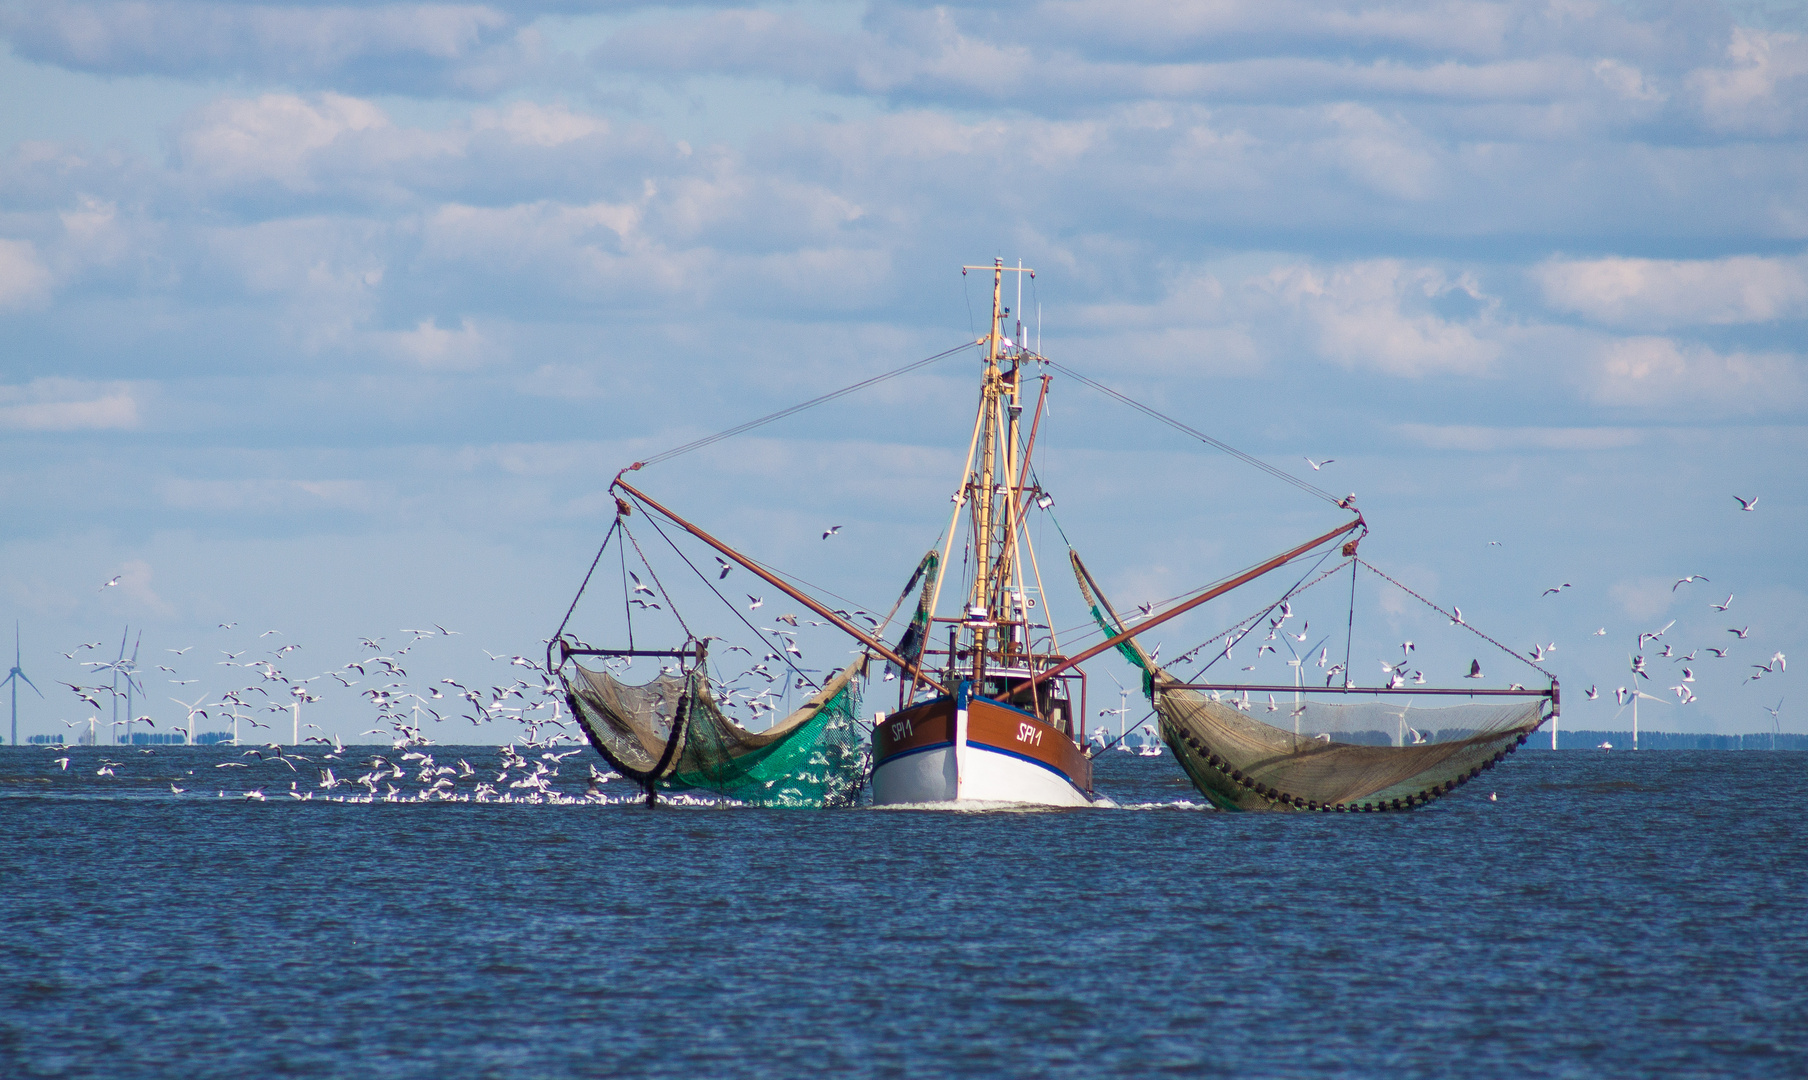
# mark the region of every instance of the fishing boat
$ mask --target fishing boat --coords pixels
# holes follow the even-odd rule
[[[1059,678],[1036,679],[1067,664],[1056,641],[1034,548],[1023,525],[1030,504],[1048,497],[1033,481],[1032,457],[1048,389],[1048,377],[1037,375],[1018,318],[1015,339],[1004,333],[1009,311],[1002,303],[1004,274],[1034,274],[996,259],[991,267],[964,267],[992,272],[992,308],[975,423],[939,565],[943,567],[956,534],[964,537],[973,556],[956,614],[938,615],[941,575],[927,589],[906,639],[916,664],[908,681],[900,679],[898,708],[875,724],[873,743],[873,799],[875,804],[1018,804],[1077,808],[1093,802],[1092,762],[1084,748],[1084,675],[1070,666]],[[1021,421],[1032,393],[1036,404],[1025,436]],[[940,686],[928,682],[932,671],[940,675]]]

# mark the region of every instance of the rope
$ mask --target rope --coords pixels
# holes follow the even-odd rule
[[[1121,393],[1056,361],[1040,358],[1043,362],[1074,379],[1154,419],[1220,450],[1307,493],[1341,507],[1344,501],[1310,483],[1237,449],[1222,441]]]
[[[620,522],[619,516],[612,524],[603,541],[566,613],[551,641],[556,642],[561,638],[578,603],[585,591]],[[552,642],[548,643],[548,657],[550,661]]]
[[[636,463],[634,469],[660,463],[680,455],[691,452],[825,403],[929,365],[947,357],[976,346],[979,342],[973,341],[961,345],[778,411],[719,432],[667,450]]]
[[[1538,664],[1456,617],[1453,613],[1442,608],[1365,561],[1357,557],[1356,562],[1447,618],[1455,625],[1459,625],[1550,679],[1554,684],[1558,677]]]
[[[799,677],[816,689],[821,689],[812,679],[792,662],[784,649],[775,647],[740,611],[736,605],[726,599],[706,576],[663,531],[652,514],[647,512],[643,505],[642,511],[655,529],[679,557],[737,618],[753,632],[758,640],[774,651]]]
[[[658,588],[661,596],[666,600],[667,608],[685,632],[687,640],[696,640],[695,635],[691,632],[659,578],[629,529],[624,524],[622,528],[623,535],[628,539]],[[657,532],[658,527],[655,521],[654,526]],[[649,514],[648,519],[651,523],[652,519]]]
[[[1180,656],[1184,657],[1196,653],[1218,640],[1229,637],[1246,627],[1237,641],[1229,643],[1226,648],[1196,672],[1194,678],[1203,674],[1254,629],[1257,623],[1289,599],[1306,591],[1341,571],[1342,567],[1341,563],[1305,584],[1305,574],[1295,585],[1269,606],[1234,624],[1228,629],[1196,646]],[[1315,566],[1321,566],[1325,558],[1329,557],[1330,552],[1326,552]],[[1182,662],[1178,657],[1176,663]]]

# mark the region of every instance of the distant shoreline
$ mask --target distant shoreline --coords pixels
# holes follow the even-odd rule
[[[1808,751],[1808,733],[1760,733],[1720,734],[1640,730],[1638,740],[1640,750],[1698,750],[1765,751],[1774,750]],[[1614,750],[1632,748],[1632,731],[1628,728],[1623,730],[1559,729],[1558,750],[1597,750],[1603,742],[1611,742]],[[1551,751],[1550,736],[1547,728],[1533,734],[1522,749]]]

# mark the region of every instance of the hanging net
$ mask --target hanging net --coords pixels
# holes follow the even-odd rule
[[[665,674],[643,685],[624,684],[606,670],[594,670],[574,661],[560,665],[559,674],[573,710],[594,747],[621,772],[652,790],[705,790],[755,806],[816,808],[852,805],[869,766],[866,735],[856,722],[859,710],[857,680],[866,662],[864,657],[845,668],[783,721],[765,731],[749,732],[721,711],[711,692],[706,659],[680,674]]]
[[[1155,662],[1132,637],[1117,649],[1144,674],[1144,688],[1158,716],[1163,738],[1202,795],[1223,810],[1375,811],[1409,809],[1453,790],[1516,749],[1545,721],[1543,696],[1491,697],[1458,705],[1426,705],[1427,697],[1406,695],[1368,702],[1339,694],[1340,701],[1323,701],[1328,692],[1314,688],[1266,695],[1252,702],[1248,692],[1192,689]],[[1075,554],[1072,560],[1081,591],[1101,629],[1111,637],[1121,632],[1122,624]]]
[[[1203,795],[1222,809],[1384,810],[1408,808],[1448,792],[1513,751],[1544,721],[1542,699],[1426,707],[1389,702],[1283,701],[1269,714],[1269,702],[1251,705],[1246,697],[1213,699],[1204,692],[1173,687],[1179,681],[1157,667],[1154,673],[1154,703],[1164,738]]]

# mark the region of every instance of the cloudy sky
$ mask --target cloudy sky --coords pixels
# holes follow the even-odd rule
[[[607,478],[631,460],[961,343],[983,328],[987,291],[958,267],[1002,257],[1038,270],[1022,304],[1049,355],[1361,505],[1375,530],[1363,552],[1399,579],[1519,649],[1552,642],[1570,726],[1611,727],[1635,633],[1662,627],[1695,676],[1696,704],[1647,706],[1642,723],[1695,731],[1764,731],[1795,675],[1745,676],[1779,650],[1808,662],[1808,513],[1808,12],[1786,3],[1323,2],[872,4],[374,3],[0,0],[0,614],[21,623],[26,670],[51,697],[21,702],[21,735],[59,731],[85,709],[61,686],[131,626],[158,663],[150,712],[168,726],[188,696],[233,686],[218,653],[300,643],[285,670],[311,676],[361,654],[358,639],[436,623],[461,633],[420,645],[422,675],[507,683],[488,653],[532,655],[557,624],[611,517]],[[866,606],[888,603],[942,526],[971,417],[972,362],[961,358],[639,474],[643,486],[760,557]],[[1042,469],[1057,518],[1039,524],[1056,599],[1070,537],[1122,604],[1167,598],[1331,526],[1337,512],[1066,380],[1055,382]],[[1357,594],[1355,673],[1450,627],[1365,575]],[[1261,604],[1252,592],[1170,629],[1170,656]],[[1507,679],[1512,661],[1459,640],[1424,662],[1445,682],[1478,657]],[[365,717],[349,693],[322,703],[326,724],[350,735]],[[1683,665],[1656,659],[1651,691],[1671,699]],[[1808,730],[1807,693],[1783,706],[1783,729]],[[609,611],[579,611],[587,638],[612,634]],[[1348,583],[1320,625],[1348,614]]]

